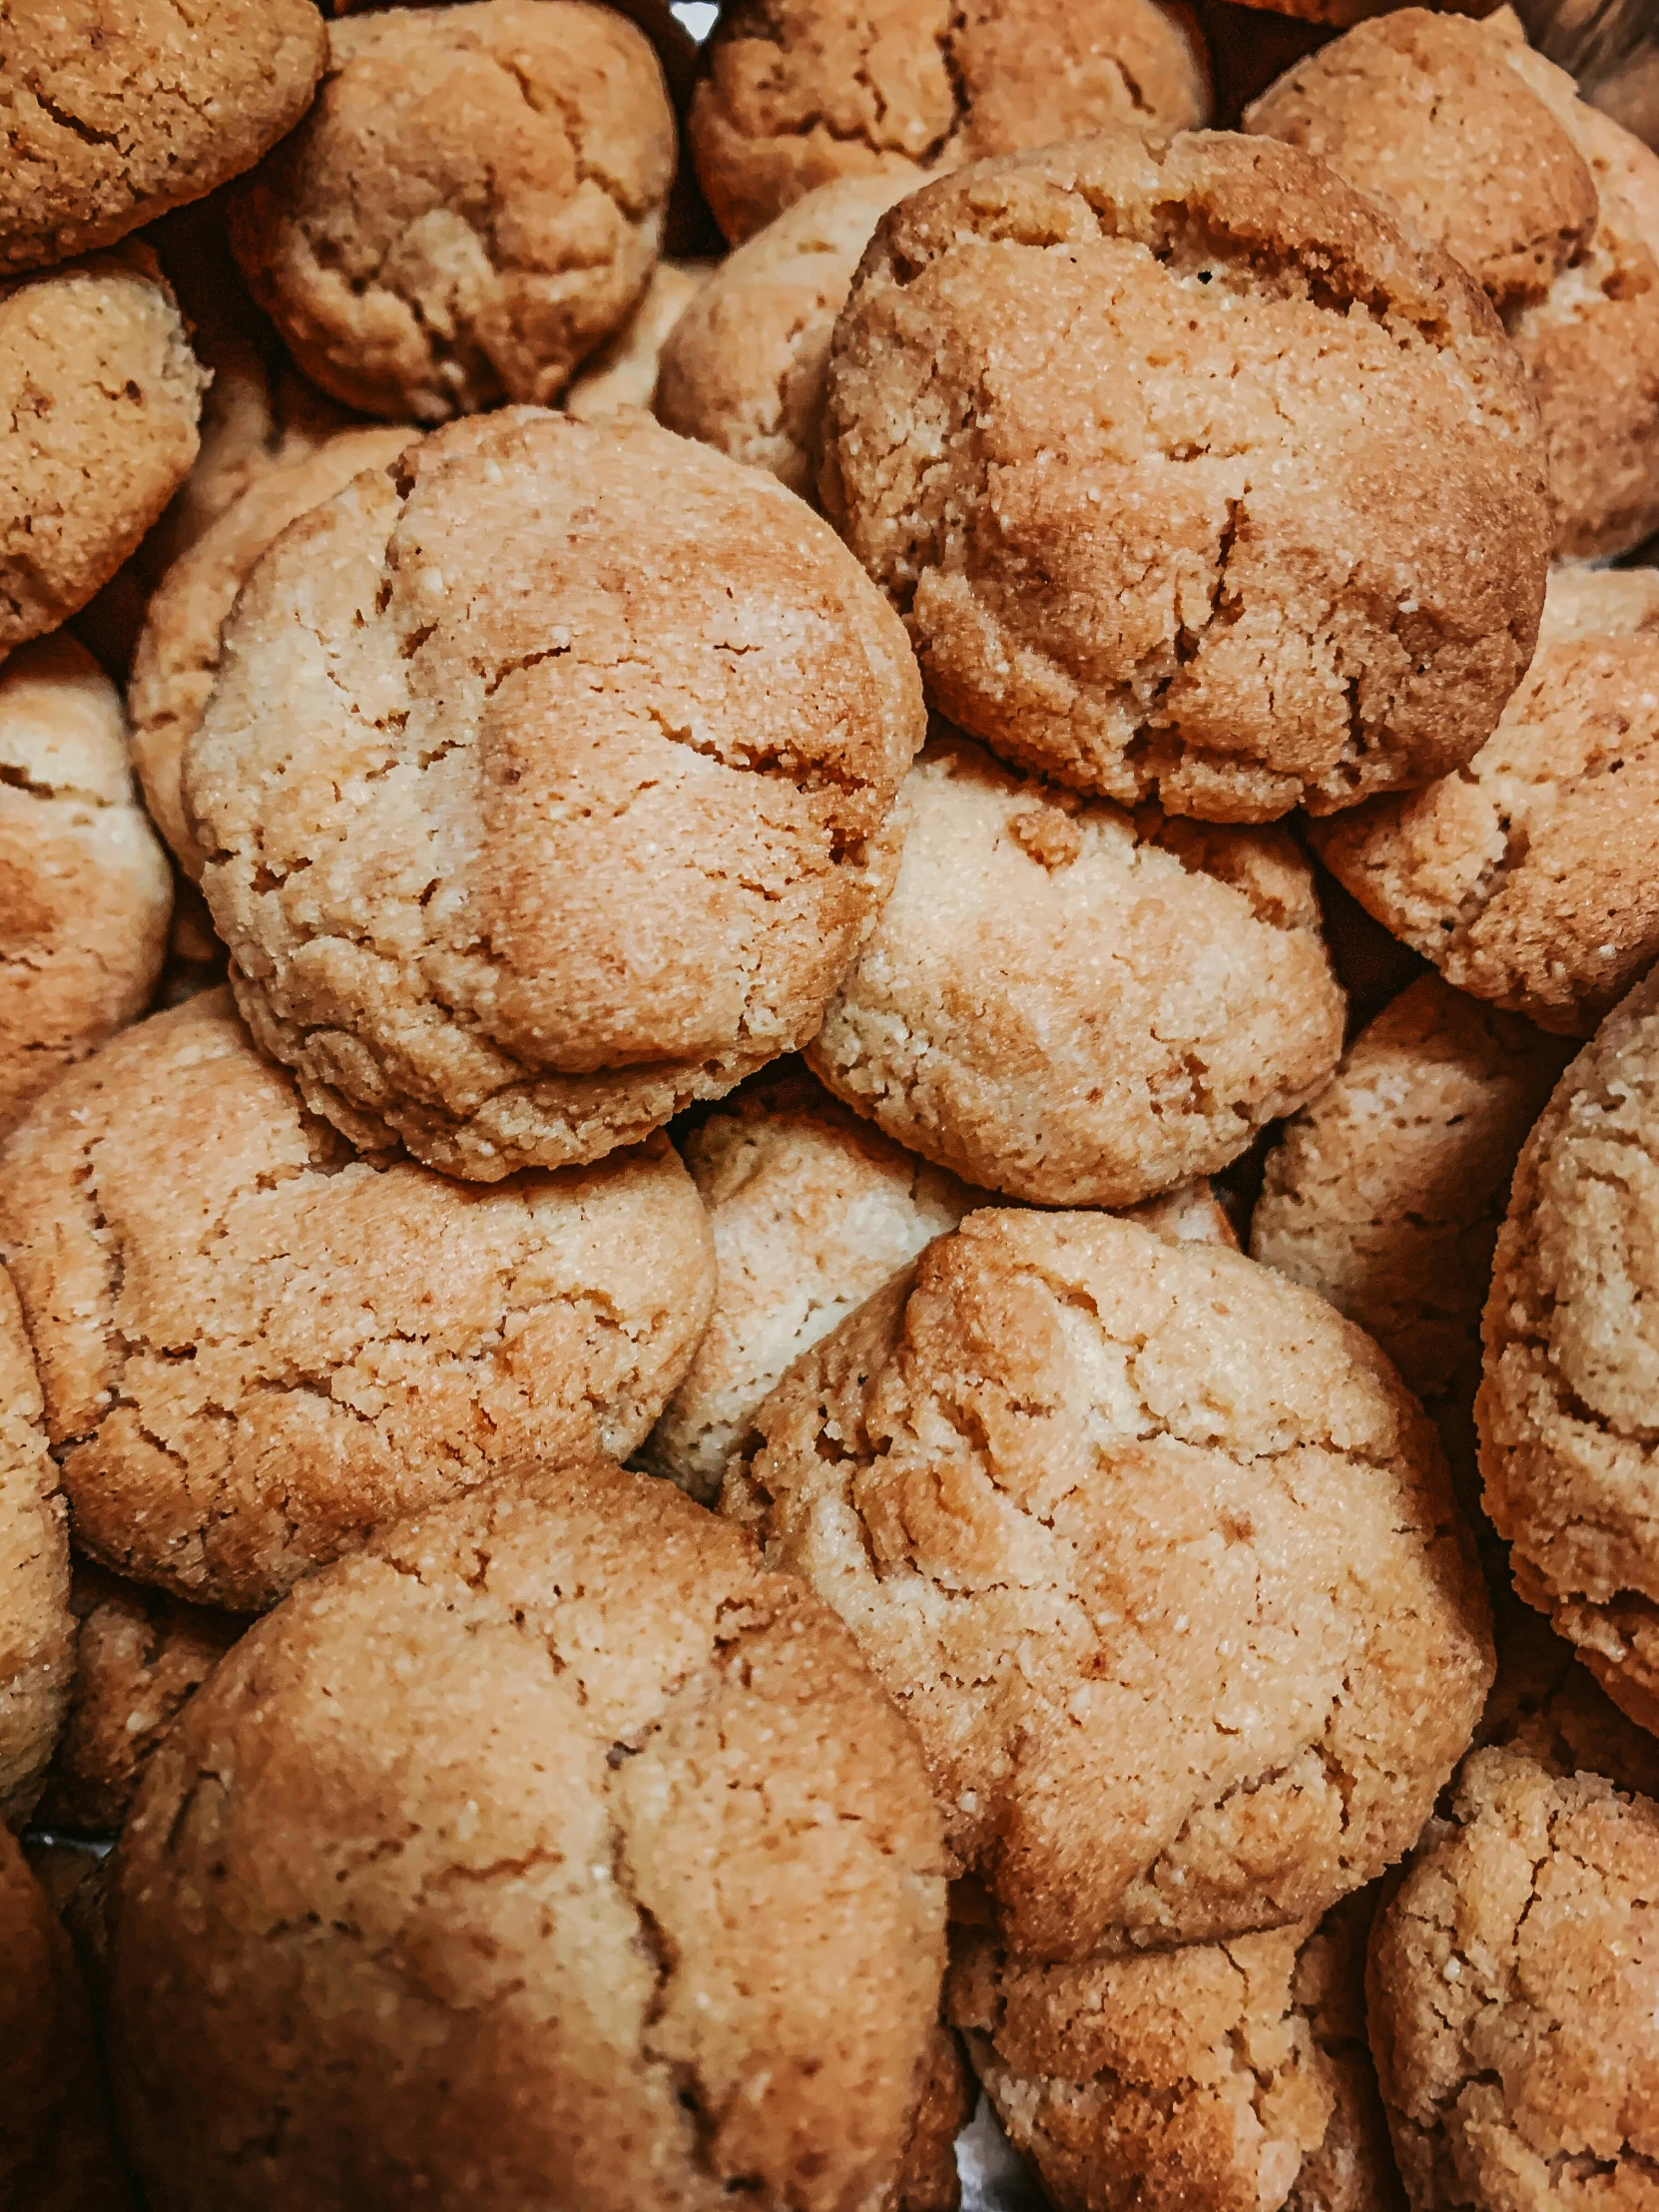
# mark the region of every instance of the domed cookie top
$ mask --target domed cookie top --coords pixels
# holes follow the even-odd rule
[[[21,1826],[33,1808],[67,1707],[74,1656],[74,1626],[69,1608],[69,1562],[66,1509],[46,1440],[39,1382],[15,1293],[5,1269],[0,1266],[0,1826]]]

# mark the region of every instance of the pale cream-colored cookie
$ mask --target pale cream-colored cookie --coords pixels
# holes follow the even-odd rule
[[[517,410],[448,427],[387,476],[363,478],[287,530],[256,569],[227,628],[220,679],[184,762],[185,802],[208,859],[203,888],[232,954],[238,999],[264,1048],[295,1068],[308,1103],[362,1146],[400,1140],[421,1159],[472,1180],[592,1158],[644,1136],[694,1099],[712,1097],[812,1035],[891,880],[897,857],[890,809],[924,727],[918,678],[899,623],[825,524],[779,485],[634,413],[587,425],[556,414]]]
[[[1634,574],[1555,572],[1549,590],[1564,601],[1492,737],[1462,769],[1413,793],[1380,798],[1312,830],[1322,860],[1379,920],[1437,966],[1451,984],[1564,1035],[1586,1035],[1659,954],[1659,593]]]
[[[689,137],[700,181],[727,238],[740,245],[816,187],[852,175],[889,174],[913,184],[927,172],[1080,136],[1122,123],[1187,129],[1208,120],[1209,92],[1202,46],[1186,13],[1151,0],[979,0],[957,7],[935,0],[738,0],[721,11],[689,117]]]
[[[943,1959],[944,1852],[915,1745],[831,1613],[794,1580],[766,1572],[742,1537],[662,1482],[577,1463],[432,1510],[305,1586],[229,1654],[153,1760],[115,1857],[110,1973],[111,2042],[128,2138],[151,2197],[171,2208],[510,2204],[529,2212],[712,2212],[737,2198],[810,2212],[875,2205],[895,2174],[930,2048]]]
[[[151,1018],[66,1077],[0,1148],[0,1229],[37,1361],[78,1543],[112,1568],[202,1602],[252,1612],[400,1513],[479,1483],[506,1462],[585,1448],[634,1449],[688,1367],[714,1300],[714,1258],[702,1202],[665,1137],[587,1170],[532,1173],[479,1193],[410,1162],[357,1161],[334,1132],[304,1111],[286,1074],[260,1058],[221,991]]]
[[[69,1606],[69,1561],[66,1511],[57,1471],[48,1450],[38,1379],[14,1288],[0,1265],[0,1828],[21,1826],[33,1809],[68,1707],[74,1651],[74,1625]]]
[[[1551,527],[1535,406],[1488,300],[1442,251],[1408,240],[1389,218],[1301,150],[1221,133],[1159,140],[1121,131],[992,163],[928,185],[886,216],[860,270],[831,347],[821,494],[849,544],[906,617],[934,706],[1006,757],[1128,804],[1156,796],[1170,811],[1217,820],[1269,820],[1301,804],[1322,815],[1455,769],[1489,736],[1534,647]]]
[[[629,320],[652,275],[675,158],[675,120],[651,43],[617,12],[579,0],[474,0],[474,4],[373,12],[330,26],[328,63],[312,111],[232,200],[231,241],[246,278],[305,373],[346,404],[395,419],[435,422],[507,399],[548,405],[559,398],[579,361]]]
[[[1322,943],[1311,868],[1282,829],[1202,828],[1147,807],[1135,813],[1019,777],[949,732],[936,732],[904,786],[905,842],[896,886],[867,942],[841,981],[807,1057],[830,1088],[895,1139],[978,1185],[1041,1204],[1126,1206],[1227,1165],[1268,1122],[1295,1110],[1324,1085],[1342,1052],[1343,1001]]]
[[[129,764],[126,719],[118,691],[81,646],[62,634],[35,640],[0,664],[0,1137],[72,1065],[147,1008],[165,960],[174,890],[166,856],[138,801]]]
[[[982,1886],[1005,1944],[1037,1958],[1078,1960],[1113,1940],[1144,1944],[1215,1940],[1319,1915],[1405,1850],[1471,1735],[1492,1668],[1485,1601],[1431,1428],[1373,1344],[1313,1295],[1226,1249],[1170,1242],[1105,1215],[986,1211],[971,1215],[789,1373],[728,1473],[723,1508],[754,1527],[771,1562],[803,1575],[837,1608],[923,1743],[953,1850]]]
[[[629,406],[651,409],[658,382],[660,356],[673,330],[713,275],[713,264],[663,261],[657,265],[643,298],[625,326],[586,359],[564,394],[564,411],[583,421],[595,420]]]

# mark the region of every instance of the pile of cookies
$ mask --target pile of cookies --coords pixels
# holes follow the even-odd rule
[[[703,54],[653,1],[471,0],[323,13],[303,0],[62,0],[0,22],[0,2212],[381,2206],[954,2212],[998,2124],[1057,2212],[1595,2212],[1650,2203],[1659,2156],[1659,160],[1529,46],[1518,20],[1403,9],[1254,34],[1160,0],[727,0]]]

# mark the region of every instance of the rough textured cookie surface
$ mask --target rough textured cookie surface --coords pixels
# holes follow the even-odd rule
[[[1416,2212],[1491,2206],[1548,2212],[1590,2204],[1638,2207],[1651,2200],[1653,2166],[1659,2158],[1659,2048],[1653,2029],[1659,1998],[1659,1808],[1591,1775],[1561,1776],[1518,1753],[1490,1748],[1471,1755],[1458,1778],[1450,1820],[1433,1823],[1374,1934],[1369,1992],[1372,2039],[1400,2167]]]
[[[40,1387],[16,1295],[5,1269],[0,1266],[0,1828],[22,1826],[33,1807],[67,1709],[74,1651],[66,1509],[47,1444]]]
[[[617,12],[575,0],[475,0],[477,4],[372,13],[330,26],[328,63],[313,110],[237,195],[231,212],[231,239],[246,277],[304,371],[345,403],[391,418],[434,422],[506,399],[544,404],[558,399],[580,359],[627,321],[651,277],[675,159],[674,116],[651,43]]]
[[[1201,49],[1187,19],[1151,0],[1022,0],[1017,5],[927,0],[739,0],[723,9],[708,50],[707,74],[694,95],[688,131],[700,181],[728,239],[741,244],[812,190],[847,175],[891,174],[912,184],[927,171],[1084,136],[1121,123],[1186,129],[1208,120],[1209,94]]]
[[[936,2015],[943,1946],[943,1852],[915,1746],[831,1614],[795,1581],[764,1572],[744,1539],[664,1484],[600,1465],[570,1467],[433,1511],[304,1587],[229,1655],[153,1760],[116,1856],[110,1999],[119,2094],[143,2179],[170,2207],[509,2203],[534,2212],[757,2206],[827,2212],[874,2202],[896,2169]]]
[[[114,1569],[198,1600],[251,1612],[272,1604],[297,1578],[360,1542],[369,1528],[482,1480],[506,1461],[601,1447],[623,1454],[639,1443],[688,1365],[713,1303],[714,1263],[703,1206],[666,1138],[585,1171],[535,1172],[477,1193],[411,1163],[356,1160],[334,1132],[304,1112],[285,1073],[261,1059],[220,991],[150,1019],[62,1081],[0,1149],[0,1226],[37,1361],[79,1544]]]
[[[1454,769],[1486,739],[1533,651],[1551,529],[1536,411],[1489,302],[1443,252],[1408,242],[1388,218],[1301,150],[1217,133],[1157,141],[1124,131],[995,163],[931,184],[885,217],[836,330],[830,368],[822,494],[850,545],[908,620],[934,705],[1006,756],[1128,804],[1155,795],[1172,811],[1222,820],[1270,820],[1303,803],[1318,814]]]
[[[660,359],[665,343],[711,276],[713,266],[704,262],[659,262],[644,294],[628,323],[586,359],[564,394],[564,411],[585,422],[615,413],[625,406],[651,409],[657,387]]]
[[[400,1140],[421,1158],[472,1180],[593,1157],[645,1135],[694,1098],[716,1096],[813,1033],[897,864],[889,810],[924,729],[919,686],[901,626],[827,527],[779,485],[635,414],[594,424],[525,412],[450,426],[390,476],[363,478],[287,531],[256,570],[227,629],[220,681],[184,761],[185,800],[208,857],[203,887],[233,955],[239,1001],[264,1047],[296,1069],[308,1103],[361,1145]]]
[[[113,576],[161,513],[196,459],[204,374],[190,348],[175,298],[150,255],[137,248],[55,269],[0,288],[0,657],[24,640],[63,624]]]
[[[1491,1671],[1485,1604],[1430,1427],[1372,1344],[1313,1295],[1220,1248],[1166,1242],[1108,1216],[989,1212],[972,1215],[794,1369],[756,1417],[756,1435],[728,1473],[723,1509],[754,1525],[772,1562],[806,1576],[838,1610],[923,1742],[952,1848],[983,1887],[1008,1947],[1051,1959],[1084,1959],[1110,1937],[1153,1943],[1209,1940],[1314,1917],[1406,1849],[1472,1731]]]
[[[1124,1206],[1228,1164],[1269,1121],[1297,1109],[1328,1079],[1342,1049],[1344,1002],[1323,946],[1311,870],[1300,848],[1279,829],[1204,828],[1147,806],[1133,813],[1007,772],[978,748],[941,731],[930,741],[903,788],[905,839],[896,885],[868,940],[841,981],[807,1056],[829,1088],[901,1142],[976,1184],[1039,1204]]]
[[[936,2024],[931,2038],[921,2094],[898,2173],[884,2201],[882,2212],[958,2212],[963,2195],[955,2150],[956,2138],[973,2113],[976,2085],[957,2034],[942,2022]]]
[[[0,1137],[63,1072],[147,1008],[164,964],[173,899],[172,872],[133,787],[126,719],[118,691],[87,653],[66,635],[36,639],[0,665]]]

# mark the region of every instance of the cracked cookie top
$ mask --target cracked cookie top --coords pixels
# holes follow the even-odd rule
[[[1009,759],[1128,804],[1155,796],[1172,812],[1220,820],[1273,820],[1301,804],[1320,814],[1456,768],[1489,736],[1534,647],[1551,531],[1535,405],[1488,301],[1444,252],[1408,241],[1390,219],[1301,150],[1217,133],[1156,141],[1126,130],[987,164],[926,186],[884,217],[834,333],[820,484],[828,512],[909,624],[933,706]]]
[[[827,526],[775,481],[633,415],[589,425],[523,410],[449,426],[386,475],[364,476],[282,534],[239,598],[211,705],[184,758],[185,805],[207,857],[203,888],[233,955],[238,999],[264,1047],[296,1069],[308,1103],[362,1146],[400,1140],[421,1158],[471,1180],[595,1157],[660,1125],[693,1098],[716,1096],[812,1034],[897,863],[889,810],[924,728],[918,681],[902,628]]]
[[[475,4],[365,14],[328,27],[329,61],[312,111],[237,194],[231,207],[231,242],[250,285],[303,370],[343,402],[378,415],[431,423],[507,400],[556,402],[580,360],[628,319],[652,276],[675,159],[675,122],[658,60],[647,38],[616,11],[575,0],[475,0]]]
[[[728,239],[740,245],[815,188],[846,176],[885,173],[912,182],[928,171],[1082,136],[1123,121],[1183,129],[1209,120],[1210,92],[1203,50],[1189,16],[1149,0],[741,0],[722,8],[689,116],[689,135],[700,183]]]
[[[945,1900],[939,1831],[913,1741],[827,1607],[667,1483],[577,1463],[428,1512],[304,1587],[231,1652],[153,1760],[119,1848],[112,1898],[111,2006],[117,2072],[143,2180],[170,2207],[475,2201],[560,2212],[716,2211],[734,2199],[823,2212],[875,2204],[897,2165],[937,2015]]]
[[[66,1509],[45,1434],[41,1391],[15,1292],[4,1267],[0,1265],[0,1827],[21,1825],[32,1811],[67,1708],[74,1657],[74,1625],[69,1608],[69,1559]]]
[[[984,1211],[970,1216],[794,1368],[764,1406],[729,1472],[722,1507],[755,1527],[770,1562],[801,1574],[836,1607],[922,1741],[953,1850],[982,1886],[1005,1943],[1038,1959],[1079,1960],[1103,1945],[1207,1941],[1316,1916],[1405,1850],[1471,1735],[1492,1670],[1485,1600],[1431,1429],[1373,1344],[1313,1295],[1220,1247],[1171,1243],[1109,1216]]]
[[[1560,1775],[1518,1752],[1488,1748],[1469,1757],[1458,1778],[1449,1819],[1433,1822],[1374,1933],[1369,1991],[1372,2040],[1399,2163],[1416,2212],[1461,2212],[1498,2203],[1517,2212],[1560,2212],[1582,2204],[1637,2205],[1650,2195],[1659,2146],[1659,1806],[1589,1774]]]
[[[286,1075],[255,1052],[223,989],[151,1018],[62,1080],[0,1149],[0,1230],[43,1382],[47,1423],[83,1547],[118,1571],[200,1601],[253,1612],[398,1514],[478,1483],[507,1460],[600,1448],[626,1454],[645,1435],[703,1334],[714,1292],[714,1260],[702,1204],[666,1137],[587,1170],[528,1173],[481,1193],[410,1162],[364,1161],[302,1108]]]

